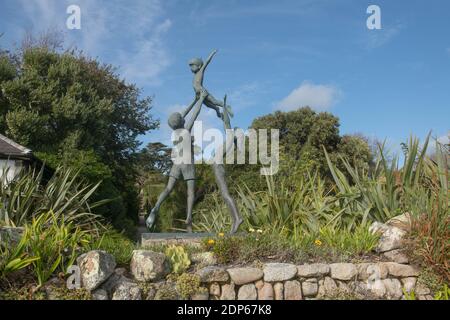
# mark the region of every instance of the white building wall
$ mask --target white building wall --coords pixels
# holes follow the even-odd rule
[[[15,176],[19,173],[22,168],[22,161],[0,159],[0,177],[7,180],[7,182],[9,182],[13,180]],[[5,176],[5,172],[7,172],[7,174],[5,178]]]

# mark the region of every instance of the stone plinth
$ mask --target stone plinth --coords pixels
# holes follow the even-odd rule
[[[144,247],[158,245],[173,245],[171,244],[180,245],[185,245],[200,246],[203,239],[206,238],[212,238],[216,235],[209,233],[143,233],[141,237],[141,245]]]

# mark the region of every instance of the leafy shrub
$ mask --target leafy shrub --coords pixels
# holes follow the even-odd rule
[[[4,279],[9,274],[24,268],[28,266],[40,257],[34,257],[29,255],[27,251],[27,245],[28,235],[29,231],[26,229],[20,240],[17,244],[11,246],[7,243],[3,244],[0,243],[0,279]]]
[[[200,277],[199,276],[195,274],[183,273],[178,278],[176,284],[177,291],[178,291],[182,298],[186,299],[199,292],[201,281]]]
[[[115,257],[116,262],[120,265],[128,265],[131,259],[133,251],[136,249],[136,244],[128,238],[121,233],[118,232],[113,229],[109,229],[100,237],[96,239],[88,246],[87,250],[103,250],[111,254]]]
[[[237,261],[240,257],[240,252],[242,244],[242,238],[238,237],[223,237],[215,239],[204,239],[202,243],[206,251],[212,251],[217,259],[218,263],[225,264],[229,263],[233,261]]]
[[[37,279],[38,284],[41,285],[50,278],[54,272],[59,271],[65,273],[68,267],[73,264],[77,256],[88,243],[90,238],[88,232],[83,230],[72,222],[68,222],[63,215],[59,216],[51,211],[44,213],[37,218],[33,218],[30,224],[26,226],[26,240],[27,249],[30,255],[39,258],[32,262],[32,269]]]
[[[435,293],[434,300],[450,300],[450,289],[447,284],[444,284],[443,288],[437,292]]]
[[[101,225],[96,215],[92,214],[91,209],[101,205],[108,201],[104,200],[93,203],[89,203],[89,199],[99,185],[91,186],[85,184],[83,180],[79,178],[78,173],[62,167],[57,168],[53,175],[48,182],[44,183],[44,166],[40,171],[30,170],[24,170],[12,181],[7,181],[6,177],[9,170],[1,168],[0,181],[0,219],[5,225],[14,226],[23,226],[34,218],[51,211],[58,217],[64,215],[64,218],[67,223],[73,222],[83,229],[89,229],[97,233]]]
[[[175,286],[170,283],[164,283],[158,290],[154,298],[156,300],[178,300],[179,296],[179,294],[177,291],[176,286]]]
[[[352,231],[335,229],[328,227],[321,228],[317,237],[317,239],[325,245],[344,253],[355,255],[364,254],[373,251],[378,244],[379,236],[370,232],[368,226],[364,225],[359,225]]]

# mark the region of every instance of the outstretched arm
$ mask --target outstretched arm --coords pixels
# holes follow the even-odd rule
[[[202,70],[203,72],[211,61],[214,56],[217,52],[217,50],[213,50],[206,60],[202,67]]]
[[[208,94],[206,91],[206,90],[203,89],[201,93],[200,97],[197,102],[194,108],[193,114],[192,116],[187,123],[186,122],[185,129],[186,129],[190,132],[193,126],[193,125],[199,114],[204,100]]]
[[[194,98],[193,102],[183,111],[182,110],[181,114],[184,119],[188,113],[189,113],[194,106],[197,101],[197,98]]]

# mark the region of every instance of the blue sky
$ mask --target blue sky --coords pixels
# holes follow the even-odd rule
[[[83,0],[0,0],[0,31],[5,33],[0,41],[3,47],[11,47],[20,40],[28,30],[36,33],[52,28],[64,31],[66,45],[78,47],[88,54],[119,67],[119,72],[127,81],[135,83],[142,88],[144,94],[154,96],[153,114],[161,120],[161,128],[142,137],[142,142],[155,141],[168,142],[170,135],[166,122],[169,113],[181,108],[192,100],[191,74],[186,61],[199,55],[204,58],[216,47],[219,51],[207,70],[204,85],[214,95],[220,99],[226,93],[237,116],[233,120],[232,125],[247,128],[255,117],[270,113],[277,109],[288,110],[307,104],[319,111],[329,111],[341,118],[341,133],[361,133],[371,138],[387,139],[389,145],[394,149],[412,133],[422,138],[432,129],[434,136],[446,141],[450,128],[450,2],[445,0],[421,1],[307,0],[278,1],[234,0],[161,1],[155,0],[117,1]],[[367,8],[371,3],[381,7],[382,30],[369,30],[366,26]],[[65,26],[67,16],[66,9],[72,3],[81,7],[81,30],[68,30]],[[207,127],[222,127],[213,111],[205,108],[200,117]]]

